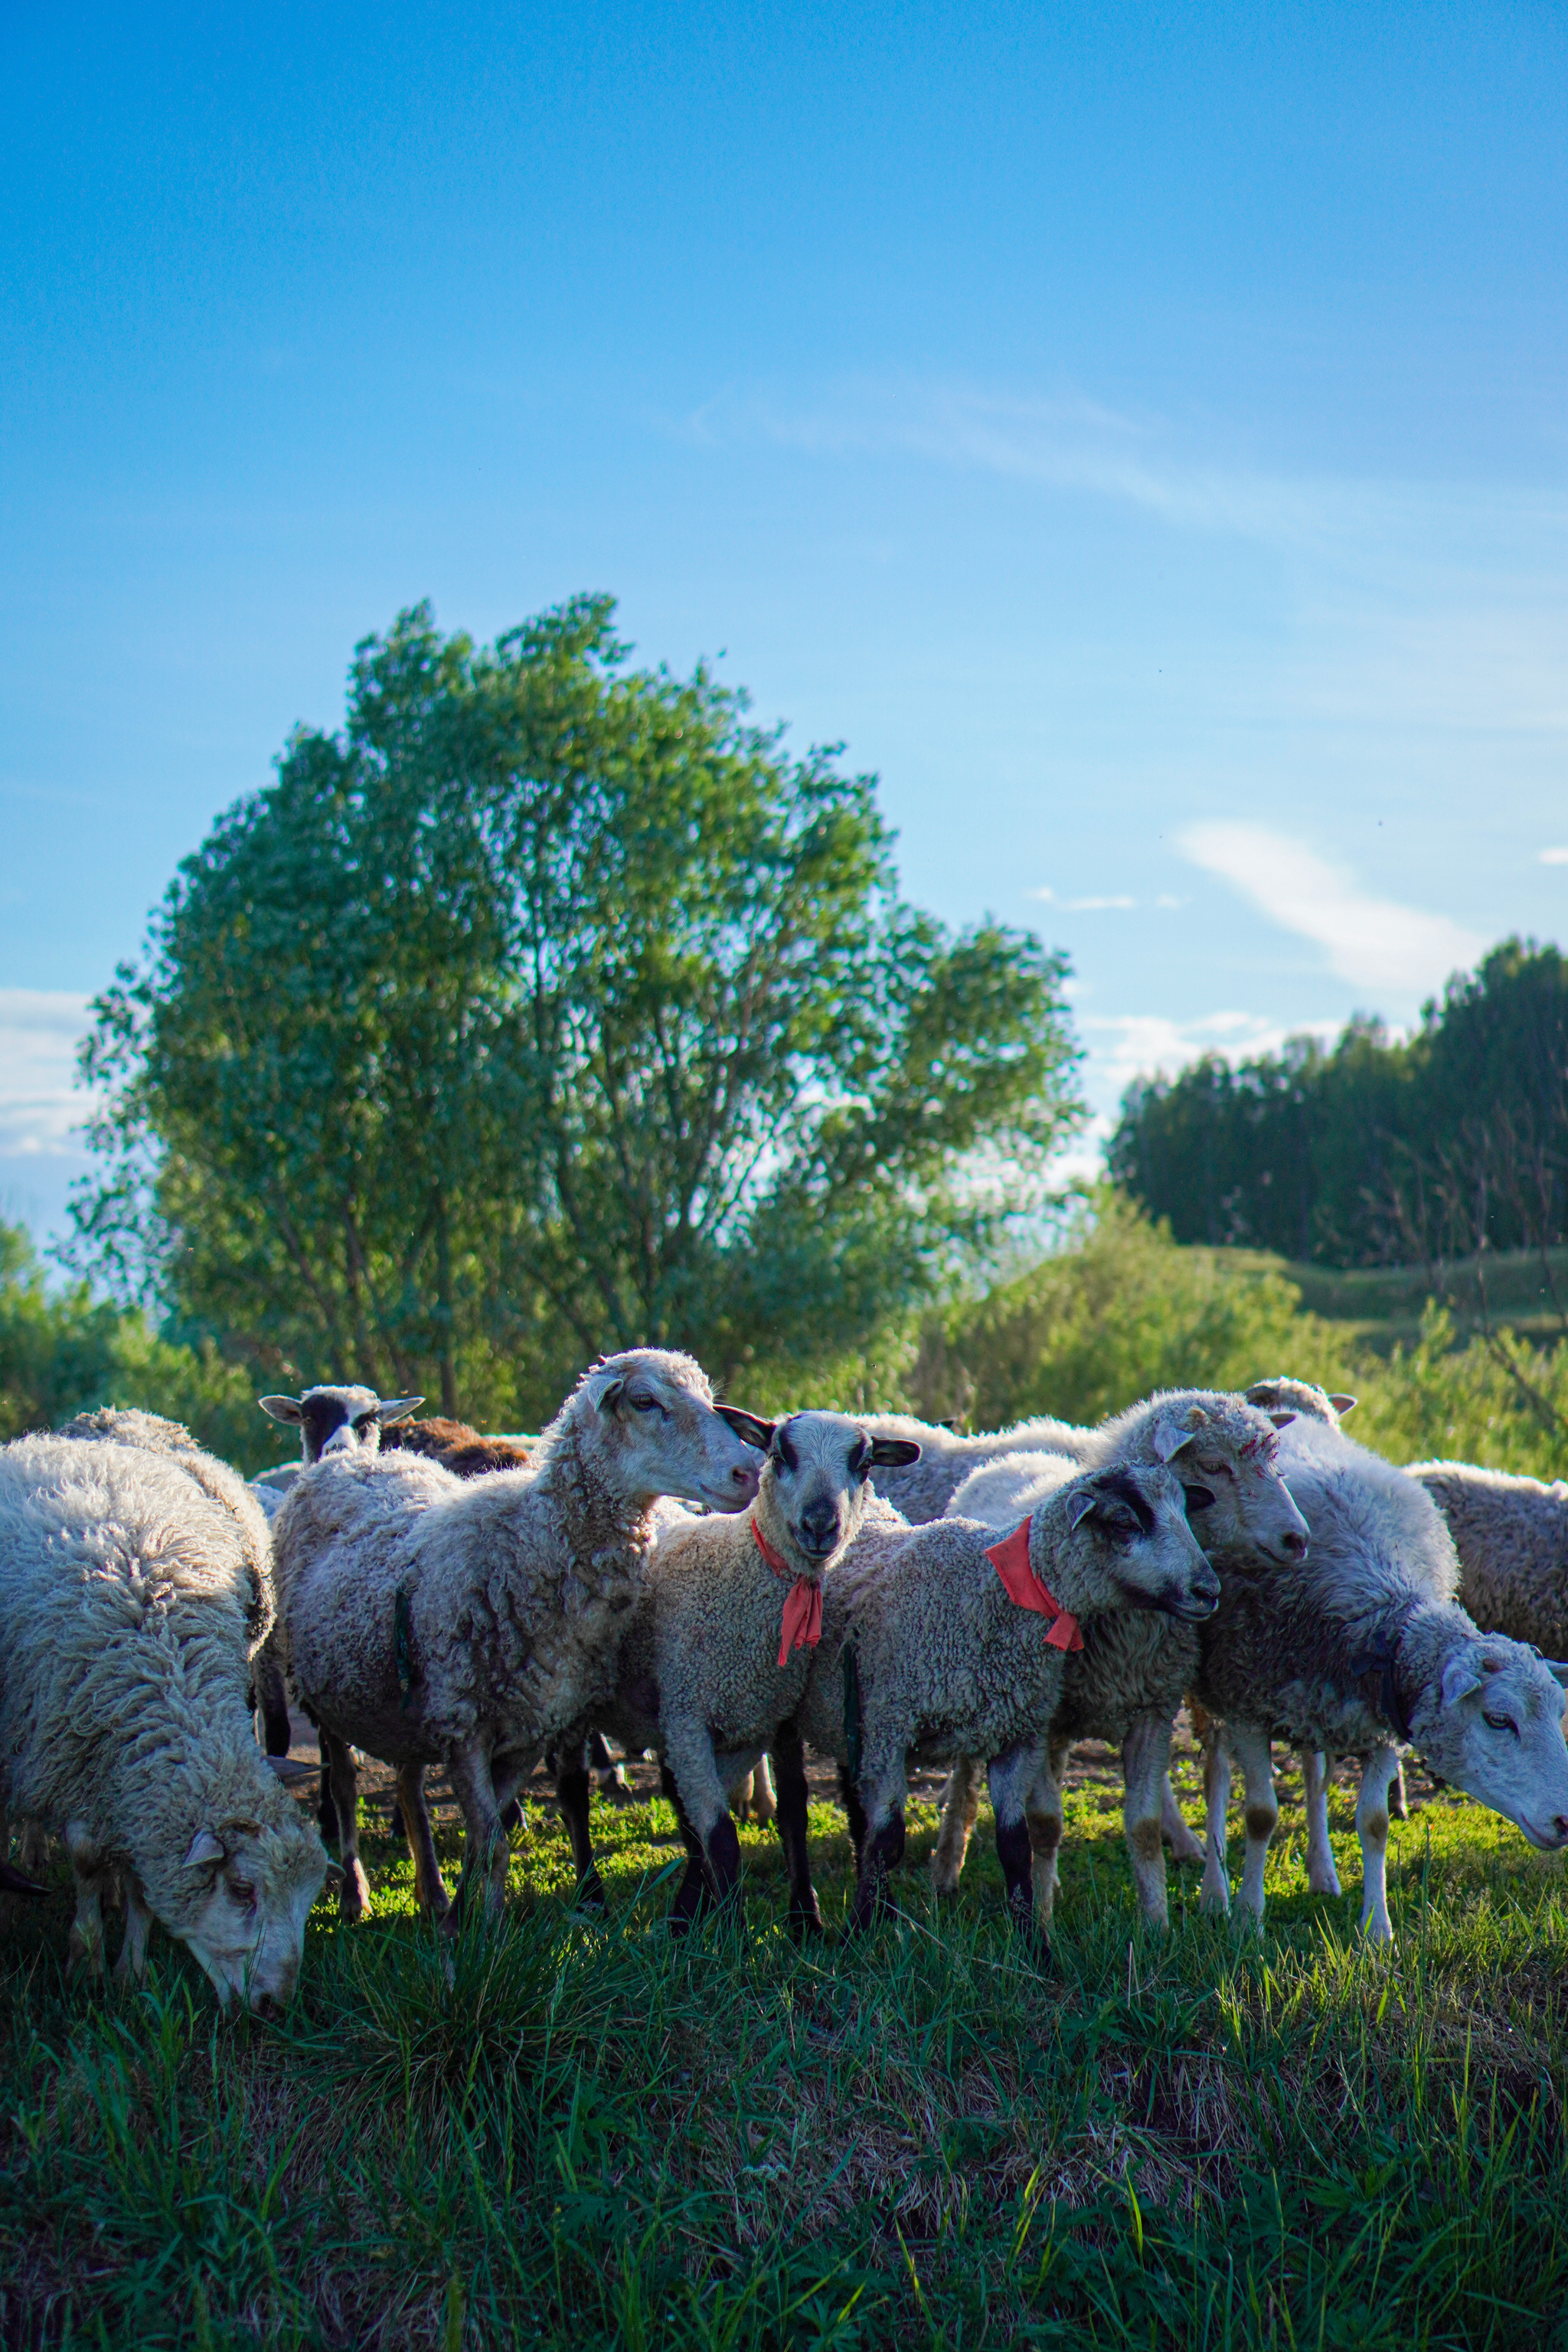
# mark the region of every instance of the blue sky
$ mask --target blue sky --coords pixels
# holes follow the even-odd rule
[[[1403,1024],[1449,971],[1513,929],[1562,939],[1568,908],[1567,16],[1494,3],[1485,7],[493,8],[27,12],[0,17],[0,1204],[49,1227],[76,1167],[68,1056],[86,998],[130,952],[177,861],[268,765],[295,722],[336,723],[353,642],[427,593],[444,623],[487,635],[582,587],[612,591],[640,656],[681,668],[710,654],[770,718],[879,773],[908,893],[956,923],[990,910],[1068,950],[1089,1093],[1103,1119],[1132,1072],[1211,1046],[1239,1052],[1368,1007]]]

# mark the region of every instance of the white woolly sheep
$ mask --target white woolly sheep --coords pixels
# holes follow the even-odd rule
[[[1037,1933],[1030,1881],[1035,1823],[1029,1813],[1060,1695],[1064,1654],[1081,1641],[1077,1621],[1131,1608],[1161,1610],[1194,1622],[1213,1610],[1219,1585],[1187,1522],[1185,1490],[1171,1469],[1115,1467],[1076,1475],[1001,1543],[994,1529],[952,1517],[915,1528],[869,1522],[825,1588],[823,1633],[795,1721],[804,1738],[838,1760],[858,1860],[853,1925],[864,1927],[886,1901],[885,1873],[902,1854],[907,1757],[946,1761],[960,1754],[986,1758],[1010,1912],[1018,1927]]]
[[[1426,1490],[1447,1524],[1460,1562],[1460,1602],[1479,1624],[1558,1656],[1568,1656],[1568,1482],[1547,1483],[1454,1461],[1430,1461],[1411,1465],[1406,1474]]]
[[[0,1850],[5,1807],[13,1805],[63,1836],[79,1894],[72,1952],[95,1963],[102,1958],[101,1890],[110,1870],[124,1873],[128,1918],[120,1972],[140,1974],[153,1917],[189,1947],[226,2001],[237,1996],[266,2011],[289,1999],[300,1964],[304,1922],[328,1867],[322,1846],[257,1748],[247,1703],[259,1598],[241,1508],[209,1496],[186,1454],[58,1436],[26,1438],[0,1450],[0,1613],[7,1631],[0,1702]]]
[[[644,1349],[607,1359],[585,1373],[523,1467],[465,1481],[419,1455],[355,1454],[318,1464],[299,1479],[274,1527],[274,1550],[289,1674],[326,1733],[345,1875],[344,1911],[359,1917],[368,1894],[357,1852],[353,1745],[394,1765],[423,1910],[447,1913],[423,1790],[427,1766],[443,1764],[464,1813],[468,1839],[456,1916],[480,1894],[491,1914],[502,1904],[509,1854],[499,1815],[542,1753],[605,1701],[613,1683],[616,1650],[647,1566],[656,1497],[680,1495],[728,1511],[743,1508],[757,1492],[758,1457],[717,1408],[702,1370],[684,1355]]]
[[[1243,1541],[1268,1558],[1293,1561],[1306,1551],[1309,1529],[1279,1474],[1277,1433],[1292,1416],[1219,1391],[1163,1391],[1091,1429],[1057,1428],[1068,1454],[1008,1454],[970,1475],[949,1506],[950,1514],[1010,1528],[1081,1467],[1169,1464],[1186,1489],[1189,1516],[1197,1538],[1210,1556]],[[1173,1722],[1198,1664],[1198,1633],[1168,1617],[1121,1612],[1085,1628],[1083,1651],[1068,1661],[1045,1767],[1028,1805],[1038,1844],[1034,1893],[1042,1918],[1049,1920],[1056,1894],[1066,1759],[1072,1744],[1092,1738],[1121,1747],[1124,1779],[1124,1826],[1141,1907],[1146,1919],[1163,1927],[1168,1917],[1163,1831],[1181,1858],[1203,1859],[1203,1850],[1181,1817],[1168,1777]],[[937,1893],[954,1894],[979,1798],[980,1763],[961,1758],[944,1793],[942,1825],[932,1858]]]
[[[1263,1864],[1277,1817],[1269,1743],[1276,1730],[1304,1748],[1366,1756],[1356,1814],[1364,1869],[1361,1926],[1375,1942],[1393,1940],[1386,1899],[1387,1790],[1400,1742],[1411,1743],[1442,1778],[1516,1823],[1533,1844],[1549,1851],[1568,1843],[1568,1753],[1562,1725],[1566,1665],[1552,1667],[1519,1643],[1482,1633],[1456,1602],[1459,1564],[1443,1521],[1420,1485],[1322,1422],[1300,1418],[1281,1439],[1280,1467],[1313,1532],[1307,1560],[1287,1566],[1226,1557],[1220,1611],[1204,1633],[1194,1695],[1215,1727],[1208,1765],[1208,1853],[1201,1900],[1206,1909],[1228,1908],[1225,1818],[1233,1755],[1245,1773],[1246,1854],[1239,1901],[1258,1919],[1264,1914]],[[1309,1885],[1337,1893],[1323,1821],[1310,1814]]]
[[[666,1525],[622,1645],[615,1696],[595,1720],[633,1749],[657,1748],[689,1859],[670,1916],[672,1928],[682,1930],[710,1898],[739,1901],[740,1845],[728,1810],[729,1798],[771,1747],[778,1776],[778,1826],[790,1879],[790,1925],[799,1934],[821,1929],[805,1851],[806,1789],[800,1738],[793,1725],[820,1631],[825,1584],[868,1518],[904,1526],[868,1483],[873,1465],[906,1462],[914,1450],[908,1440],[871,1440],[857,1419],[837,1413],[807,1411],[775,1423],[758,1421],[745,1433],[767,1454],[757,1497],[744,1514]],[[589,1840],[585,1790],[569,1820],[582,1885],[598,1892]]]

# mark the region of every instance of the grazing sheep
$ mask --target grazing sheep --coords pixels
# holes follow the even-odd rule
[[[0,1694],[0,1851],[8,1805],[63,1836],[79,1895],[72,1953],[97,1964],[102,1958],[101,1895],[109,1873],[123,1872],[128,1918],[119,1972],[140,1975],[153,1917],[189,1947],[226,2001],[237,1996],[266,2011],[289,1999],[300,1964],[304,1922],[328,1866],[321,1843],[257,1748],[247,1705],[252,1648],[266,1622],[265,1585],[258,1587],[247,1503],[205,1491],[214,1465],[185,1446],[154,1451],[121,1442],[34,1436],[0,1449],[0,1614],[7,1632]]]
[[[1568,1655],[1568,1482],[1550,1484],[1462,1463],[1433,1461],[1412,1465],[1406,1475],[1423,1487],[1443,1517],[1456,1548],[1460,1566],[1460,1601],[1478,1623],[1555,1655]]]
[[[1003,1529],[1015,1526],[1082,1467],[1168,1464],[1184,1486],[1194,1530],[1210,1556],[1244,1542],[1268,1559],[1293,1561],[1306,1551],[1309,1529],[1279,1474],[1277,1432],[1293,1417],[1222,1392],[1183,1391],[1161,1393],[1089,1431],[1057,1425],[1063,1451],[1007,1454],[971,1474],[949,1505],[949,1513]],[[1068,1660],[1045,1766],[1028,1803],[1038,1843],[1034,1890],[1041,1916],[1048,1922],[1054,1904],[1063,1811],[1062,1786],[1068,1753],[1076,1742],[1094,1738],[1121,1747],[1124,1779],[1124,1825],[1141,1909],[1151,1924],[1163,1927],[1169,1916],[1163,1836],[1168,1836],[1179,1858],[1203,1860],[1204,1852],[1181,1816],[1168,1776],[1174,1719],[1198,1666],[1196,1629],[1167,1616],[1118,1612],[1086,1626],[1082,1652]],[[961,1757],[944,1793],[942,1825],[932,1858],[937,1893],[954,1895],[981,1790],[981,1761]]]
[[[1387,1789],[1396,1762],[1395,1741],[1411,1743],[1442,1778],[1514,1822],[1534,1845],[1552,1850],[1568,1843],[1568,1755],[1561,1722],[1568,1665],[1552,1667],[1521,1644],[1481,1632],[1456,1601],[1459,1567],[1448,1532],[1423,1486],[1320,1420],[1300,1418],[1280,1441],[1280,1467],[1312,1530],[1308,1559],[1283,1568],[1241,1555],[1222,1559],[1222,1606],[1204,1633],[1194,1695],[1214,1727],[1208,1762],[1208,1855],[1200,1901],[1213,1911],[1229,1908],[1225,1818],[1233,1756],[1245,1772],[1247,1846],[1239,1901],[1258,1920],[1264,1912],[1264,1863],[1277,1817],[1269,1743],[1276,1733],[1304,1748],[1366,1757],[1356,1814],[1363,1862],[1362,1926],[1374,1942],[1392,1941],[1386,1898]],[[1310,1885],[1322,1885],[1322,1855],[1310,1845]]]
[[[821,1626],[824,1587],[868,1518],[903,1525],[869,1485],[872,1465],[908,1461],[911,1441],[869,1439],[858,1421],[838,1413],[808,1412],[748,1432],[767,1454],[758,1495],[745,1514],[677,1523],[662,1535],[640,1600],[622,1643],[616,1694],[595,1720],[632,1748],[658,1748],[689,1862],[671,1915],[671,1927],[682,1930],[710,1897],[738,1900],[740,1846],[728,1810],[729,1797],[772,1747],[779,1774],[779,1831],[790,1875],[790,1923],[799,1933],[821,1929],[805,1847],[806,1791],[800,1740],[793,1726]],[[590,1848],[585,1786],[568,1816],[581,1885],[603,1899]]]
[[[613,1687],[616,1650],[647,1567],[656,1498],[679,1494],[728,1511],[744,1508],[757,1491],[756,1453],[737,1433],[752,1417],[713,1406],[706,1376],[688,1356],[644,1349],[608,1358],[585,1373],[523,1467],[465,1481],[421,1456],[356,1454],[318,1464],[296,1483],[274,1527],[275,1560],[290,1676],[324,1728],[339,1823],[346,1915],[362,1916],[368,1892],[358,1857],[353,1745],[394,1765],[423,1910],[447,1912],[422,1784],[428,1765],[442,1764],[464,1812],[467,1838],[458,1906],[480,1895],[492,1914],[503,1901],[509,1852],[499,1815],[542,1752],[600,1706]]]
[[[952,1517],[919,1528],[868,1522],[825,1588],[823,1632],[795,1720],[802,1738],[838,1760],[858,1861],[853,1924],[864,1927],[886,1901],[885,1873],[902,1854],[907,1757],[935,1760],[963,1755],[986,1758],[1010,1911],[1019,1927],[1033,1930],[1032,1853],[1038,1829],[1030,1811],[1060,1696],[1064,1655],[1082,1641],[1077,1621],[1116,1610],[1153,1609],[1194,1622],[1213,1611],[1219,1584],[1187,1522],[1186,1490],[1169,1468],[1117,1466],[1075,1474],[1001,1543],[994,1528]]]

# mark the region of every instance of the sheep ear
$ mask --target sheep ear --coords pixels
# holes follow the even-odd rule
[[[1270,1411],[1268,1415],[1276,1430],[1283,1429],[1289,1424],[1298,1417],[1294,1411]]]
[[[1568,1687],[1568,1661],[1557,1661],[1543,1659],[1543,1664],[1561,1686]]]
[[[211,1829],[204,1827],[196,1832],[181,1865],[185,1870],[223,1863],[226,1858],[226,1848]]]
[[[877,1438],[870,1444],[869,1461],[874,1465],[891,1468],[910,1465],[921,1459],[921,1448],[917,1442],[900,1439]]]
[[[1463,1698],[1480,1686],[1481,1677],[1480,1666],[1473,1653],[1468,1647],[1450,1655],[1444,1666],[1441,1680],[1441,1697],[1445,1708],[1456,1706]]]
[[[424,1396],[413,1396],[378,1402],[374,1418],[384,1427],[394,1425],[410,1417],[425,1401]]]
[[[299,1424],[302,1419],[302,1410],[299,1400],[282,1395],[268,1395],[258,1399],[258,1406],[273,1419],[281,1423]]]
[[[1081,1490],[1068,1498],[1067,1512],[1069,1527],[1075,1530],[1082,1520],[1095,1509],[1100,1499],[1099,1496],[1092,1490]]]
[[[301,1780],[317,1779],[321,1768],[284,1756],[267,1755],[263,1759],[265,1765],[284,1785],[292,1785]]]
[[[1183,1428],[1173,1419],[1164,1419],[1156,1423],[1152,1435],[1153,1449],[1161,1463],[1169,1463],[1177,1454],[1193,1442],[1195,1430]]]
[[[1355,1396],[1340,1392],[1331,1392],[1328,1401],[1336,1412],[1342,1418],[1355,1409],[1358,1400]]]
[[[777,1423],[756,1416],[742,1409],[720,1403],[714,1407],[716,1412],[736,1436],[748,1444],[765,1453],[770,1449]]]
[[[615,1411],[625,1392],[626,1381],[623,1377],[616,1377],[608,1381],[599,1393],[597,1402],[602,1412],[608,1414]]]

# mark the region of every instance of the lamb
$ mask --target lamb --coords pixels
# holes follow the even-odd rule
[[[903,1853],[906,1759],[986,1758],[1010,1915],[1020,1930],[1038,1933],[1031,1885],[1031,1853],[1041,1830],[1030,1811],[1060,1696],[1064,1656],[1083,1640],[1077,1621],[1131,1608],[1159,1611],[1194,1622],[1215,1608],[1219,1584],[1187,1522],[1187,1492],[1171,1469],[1115,1466],[1076,1473],[1000,1544],[993,1528],[954,1517],[919,1528],[869,1522],[825,1588],[823,1632],[795,1723],[803,1738],[838,1760],[858,1863],[852,1925],[864,1928],[886,1904],[886,1873]]]
[[[1269,1745],[1272,1733],[1307,1748],[1366,1756],[1356,1815],[1364,1868],[1361,1927],[1376,1944],[1393,1941],[1386,1898],[1387,1788],[1396,1762],[1395,1742],[1410,1742],[1441,1777],[1513,1822],[1534,1845],[1551,1851],[1568,1844],[1568,1755],[1562,1718],[1568,1664],[1552,1665],[1518,1642],[1482,1633],[1456,1601],[1459,1567],[1447,1529],[1423,1487],[1322,1421],[1301,1417],[1280,1442],[1280,1466],[1313,1531],[1309,1557],[1282,1569],[1242,1555],[1224,1558],[1221,1609],[1204,1632],[1194,1694],[1216,1729],[1208,1764],[1208,1854],[1200,1902],[1210,1910],[1228,1909],[1225,1817],[1233,1755],[1245,1772],[1247,1844],[1239,1902],[1258,1921],[1264,1916],[1264,1864],[1276,1818]],[[1323,1815],[1309,1814],[1309,1885],[1337,1893]]]
[[[835,1412],[805,1412],[749,1432],[767,1454],[756,1499],[744,1514],[670,1524],[656,1549],[647,1584],[622,1644],[616,1690],[595,1721],[632,1748],[658,1748],[689,1858],[671,1913],[671,1927],[680,1933],[710,1898],[739,1904],[740,1844],[727,1808],[730,1797],[772,1748],[779,1780],[779,1831],[790,1879],[790,1927],[802,1935],[822,1929],[805,1850],[806,1790],[800,1738],[792,1726],[821,1627],[824,1586],[868,1519],[903,1526],[869,1484],[872,1467],[909,1460],[911,1441],[870,1439],[858,1420]],[[589,1843],[585,1790],[569,1818],[581,1885],[602,1899]]]
[[[1281,1480],[1277,1461],[1278,1433],[1292,1414],[1216,1391],[1164,1391],[1089,1431],[1057,1423],[1059,1452],[1008,1454],[971,1474],[949,1504],[949,1514],[1010,1529],[1084,1466],[1170,1465],[1185,1487],[1194,1529],[1210,1555],[1245,1541],[1268,1559],[1291,1562],[1306,1553],[1309,1528]],[[1168,1776],[1173,1722],[1199,1664],[1197,1632],[1168,1616],[1118,1613],[1086,1627],[1082,1652],[1068,1661],[1044,1770],[1028,1803],[1039,1846],[1034,1882],[1041,1917],[1048,1922],[1054,1905],[1063,1810],[1062,1782],[1068,1751],[1079,1739],[1100,1738],[1121,1747],[1124,1779],[1124,1825],[1142,1914],[1157,1929],[1169,1923],[1163,1831],[1179,1857],[1202,1861],[1205,1853],[1181,1816]],[[944,1793],[942,1825],[932,1858],[938,1895],[954,1895],[979,1801],[980,1764],[961,1757]]]
[[[1568,1482],[1551,1484],[1465,1464],[1435,1460],[1412,1465],[1406,1475],[1422,1486],[1444,1518],[1456,1547],[1460,1567],[1462,1604],[1478,1623],[1555,1655],[1568,1655]]]
[[[339,1823],[346,1916],[362,1916],[368,1892],[357,1853],[353,1745],[393,1764],[414,1854],[419,1906],[453,1925],[478,1898],[493,1917],[503,1902],[509,1853],[499,1816],[542,1753],[604,1704],[613,1687],[616,1649],[646,1570],[656,1498],[678,1494],[730,1512],[746,1507],[758,1490],[757,1454],[744,1440],[752,1417],[713,1403],[707,1378],[689,1357],[641,1349],[604,1360],[585,1373],[523,1467],[465,1481],[419,1455],[354,1454],[316,1465],[295,1484],[273,1529],[280,1607],[292,1681],[324,1728]],[[442,1763],[464,1812],[467,1835],[462,1883],[450,1911],[437,1864],[422,1784],[430,1764]]]
[[[246,1503],[204,1490],[215,1466],[193,1450],[37,1435],[0,1448],[0,1613],[7,1631],[0,1694],[0,1852],[5,1851],[5,1811],[12,1805],[63,1836],[79,1895],[72,1955],[98,1965],[102,1958],[101,1894],[110,1872],[123,1872],[128,1918],[118,1973],[140,1976],[153,1918],[190,1948],[226,2003],[242,1999],[265,2014],[288,2002],[300,1967],[304,1923],[328,1868],[325,1851],[257,1748],[247,1705],[252,1648],[267,1621]]]

